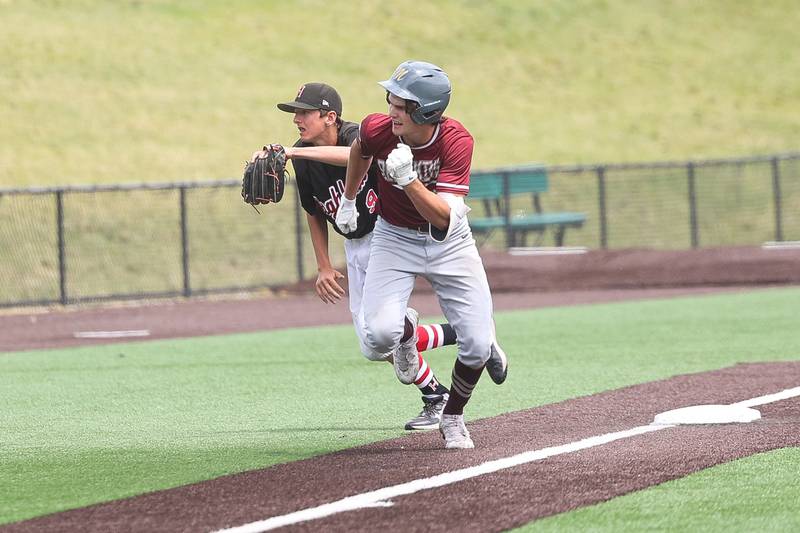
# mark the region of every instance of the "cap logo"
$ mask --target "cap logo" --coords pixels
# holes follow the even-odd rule
[[[322,101],[322,105],[326,106],[330,106],[329,102],[327,100],[323,99]]]
[[[404,67],[399,67],[395,72],[392,77],[396,80],[394,81],[400,81],[409,73],[409,69],[408,69]]]
[[[299,88],[299,89],[295,99],[297,100],[300,98],[304,91],[306,87],[305,85],[304,85]]]

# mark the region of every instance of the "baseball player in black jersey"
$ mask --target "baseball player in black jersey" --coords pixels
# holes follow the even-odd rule
[[[364,341],[364,322],[362,306],[363,286],[369,259],[370,243],[377,216],[377,172],[374,167],[369,169],[356,195],[355,204],[359,214],[357,229],[345,235],[335,224],[335,217],[344,189],[347,163],[352,142],[358,137],[359,124],[342,121],[342,104],[340,96],[334,88],[323,83],[307,83],[300,87],[294,101],[278,104],[278,109],[295,115],[293,120],[301,137],[286,153],[294,168],[301,204],[305,211],[318,268],[318,276],[314,287],[322,302],[333,303],[339,301],[345,292],[339,281],[345,277],[331,265],[328,249],[328,225],[344,236],[347,265],[350,309],[363,354],[368,360],[392,362],[399,380],[407,384],[414,383],[422,393],[423,408],[418,416],[408,421],[404,428],[410,430],[437,429],[450,392],[436,378],[432,370],[423,357],[419,356],[418,365],[406,366],[404,358],[372,351]],[[419,325],[413,333],[417,338],[416,348],[419,352],[436,347],[455,344],[457,335],[449,324]],[[407,311],[406,328],[412,328],[417,322],[417,312],[409,307]]]

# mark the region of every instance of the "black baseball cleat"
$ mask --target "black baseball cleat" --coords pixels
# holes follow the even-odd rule
[[[430,430],[439,428],[442,413],[450,395],[447,392],[442,395],[430,398],[423,397],[423,408],[418,416],[408,421],[405,426],[405,430]]]
[[[490,357],[487,361],[485,367],[491,378],[497,385],[501,384],[506,380],[508,369],[508,363],[506,355],[496,342],[492,342]]]

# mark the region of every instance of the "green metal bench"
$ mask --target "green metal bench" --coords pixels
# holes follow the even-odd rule
[[[555,246],[563,246],[566,228],[581,228],[586,221],[586,214],[576,212],[544,212],[541,206],[541,193],[547,192],[549,186],[546,168],[536,167],[513,169],[508,171],[476,172],[471,175],[468,199],[480,199],[483,203],[486,215],[481,218],[469,218],[472,233],[487,238],[498,228],[506,232],[508,247],[525,246],[527,234],[534,232],[542,236],[547,228],[553,227]],[[511,214],[508,209],[508,201],[513,197],[520,194],[531,194],[533,211],[529,213],[519,214]]]

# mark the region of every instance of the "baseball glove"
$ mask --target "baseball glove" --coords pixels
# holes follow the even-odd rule
[[[283,198],[286,175],[286,156],[284,148],[279,144],[272,144],[263,147],[263,155],[256,157],[253,161],[248,163],[244,171],[241,196],[246,203],[253,205],[260,204],[277,203]]]

